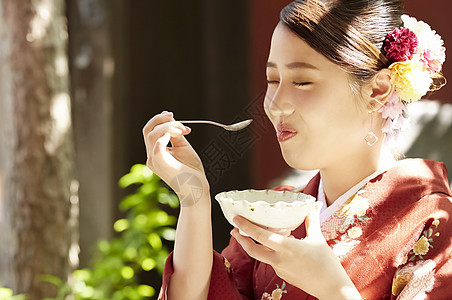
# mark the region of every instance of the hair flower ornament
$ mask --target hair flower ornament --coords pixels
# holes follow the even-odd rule
[[[406,116],[406,103],[416,102],[424,96],[428,91],[439,89],[444,83],[440,85],[435,85],[435,79],[444,79],[440,72],[445,59],[445,50],[444,43],[440,36],[425,23],[407,15],[403,15],[402,19],[404,26],[400,28],[395,29],[386,36],[383,46],[383,50],[386,56],[392,63],[389,67],[391,74],[391,81],[395,88],[395,92],[393,94],[379,111],[382,113],[382,118],[386,120],[383,130],[385,134],[385,143],[391,145],[395,144],[400,133],[407,127],[408,119]]]
[[[399,98],[408,103],[414,102],[418,100],[431,90],[433,83],[433,78],[441,77],[439,73],[445,60],[445,50],[444,43],[440,36],[425,23],[403,14],[402,19],[405,27],[397,28],[386,36],[383,48],[387,58],[393,63],[388,67],[391,71],[391,81],[394,85]]]

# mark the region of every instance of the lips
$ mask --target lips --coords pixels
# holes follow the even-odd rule
[[[283,142],[288,140],[297,135],[297,131],[293,128],[287,124],[285,123],[280,122],[277,126],[277,138],[279,142]]]

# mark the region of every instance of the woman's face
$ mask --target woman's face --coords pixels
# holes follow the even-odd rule
[[[292,167],[305,170],[327,168],[338,162],[343,163],[354,158],[361,151],[370,151],[364,139],[370,128],[370,116],[368,110],[362,103],[363,101],[353,94],[350,85],[350,79],[347,73],[312,48],[283,24],[279,23],[273,34],[267,68],[268,87],[264,103],[264,107],[267,115],[276,129],[277,137],[285,160]]]

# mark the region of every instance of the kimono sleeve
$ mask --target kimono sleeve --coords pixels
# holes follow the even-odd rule
[[[213,256],[213,264],[209,289],[208,300],[249,300],[253,299],[253,272],[255,260],[248,256],[234,238],[231,238],[230,243],[221,253],[214,251]],[[172,264],[172,252],[166,262],[162,279],[162,285],[158,299],[161,300],[167,300],[166,294],[169,282],[174,270]]]
[[[392,294],[391,299],[403,300],[414,299],[426,299],[431,300],[452,299],[452,291],[450,287],[452,283],[452,247],[451,243],[452,231],[452,198],[445,195],[437,194],[428,196],[424,201],[429,201],[426,206],[435,207],[427,221],[417,241],[407,254],[395,273],[392,286]]]

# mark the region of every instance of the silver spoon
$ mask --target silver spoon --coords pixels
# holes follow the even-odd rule
[[[221,127],[229,131],[238,131],[243,129],[249,125],[253,120],[252,119],[248,119],[248,120],[241,121],[233,124],[227,125],[212,121],[204,120],[192,120],[178,121],[185,124],[198,123],[209,124]]]

